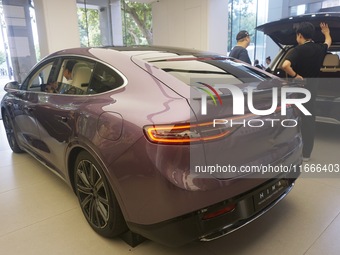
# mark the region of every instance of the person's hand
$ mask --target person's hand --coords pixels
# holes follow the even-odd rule
[[[302,76],[297,74],[297,76],[293,79],[298,80],[303,80],[303,77]]]
[[[45,92],[52,93],[57,93],[57,90],[58,86],[57,82],[53,82],[47,85],[45,90],[47,91]]]
[[[321,22],[323,23],[320,23],[321,32],[325,35],[325,34],[329,34],[330,32],[330,30],[327,23]]]

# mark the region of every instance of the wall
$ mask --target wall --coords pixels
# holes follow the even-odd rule
[[[35,9],[37,24],[41,58],[49,54],[62,49],[80,46],[80,42],[78,26],[77,9],[76,0],[34,0]]]
[[[162,45],[198,49],[211,51],[226,54],[227,50],[227,27],[228,9],[227,0],[160,0],[152,4],[153,12],[153,39],[154,45]]]
[[[228,0],[209,0],[208,5],[208,46],[207,50],[223,54],[227,54],[228,34]]]

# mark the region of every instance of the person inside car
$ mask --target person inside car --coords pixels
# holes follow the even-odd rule
[[[73,60],[71,60],[67,61],[67,62],[63,72],[63,83],[70,83],[70,82],[72,79],[72,74],[73,68],[77,62]]]
[[[73,73],[73,68],[77,62],[78,61],[71,60],[67,61],[67,62],[63,71],[63,78],[62,83],[65,84],[70,84],[72,81],[73,76],[72,71]],[[63,85],[60,89],[61,84],[57,84],[59,83],[56,81],[54,82],[52,82],[46,85],[45,90],[45,92],[52,93],[63,93],[65,92],[65,88],[62,87],[64,87]],[[68,89],[68,86],[67,87]]]

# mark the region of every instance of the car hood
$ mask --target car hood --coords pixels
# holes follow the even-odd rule
[[[315,27],[315,34],[312,39],[318,43],[324,43],[324,35],[321,33],[320,24],[322,22],[328,23],[331,33],[333,44],[340,44],[340,12],[338,13],[327,13],[309,14],[293,17],[286,18],[279,20],[267,23],[256,27],[257,30],[263,32],[270,37],[276,43],[282,48],[285,45],[293,45],[297,44],[296,39],[296,35],[295,30],[298,24],[302,22],[311,22]]]

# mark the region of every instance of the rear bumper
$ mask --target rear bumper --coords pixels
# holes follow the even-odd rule
[[[316,100],[316,121],[326,123],[340,125],[340,113],[338,110],[340,106],[340,98],[326,97],[318,96]]]
[[[340,120],[336,119],[337,118],[328,117],[320,116],[316,116],[316,121],[319,122],[325,123],[332,124],[340,125]]]
[[[194,212],[159,223],[150,225],[144,225],[128,222],[130,230],[156,242],[169,246],[179,246],[196,240],[205,241],[213,240],[228,234],[244,226],[262,215],[269,210],[285,197],[290,192],[299,173],[290,173],[290,175],[281,176],[279,179],[272,179],[253,189],[236,197],[232,198]],[[206,214],[217,211],[232,204],[237,206],[231,211],[210,219],[202,219]]]
[[[200,241],[211,241],[219,238],[231,233],[253,221],[267,212],[278,203],[290,192],[293,187],[295,183],[296,182],[292,182],[277,198],[261,210],[258,211],[254,214],[247,218],[239,221],[237,223],[228,225],[223,227],[217,231],[208,234],[199,238]]]

